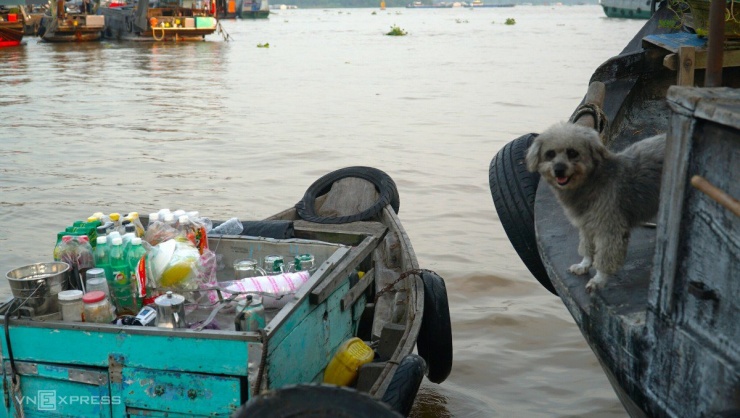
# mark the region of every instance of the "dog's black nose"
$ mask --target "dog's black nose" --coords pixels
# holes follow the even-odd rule
[[[565,177],[565,175],[567,167],[564,163],[557,163],[553,166],[553,170],[556,177]]]

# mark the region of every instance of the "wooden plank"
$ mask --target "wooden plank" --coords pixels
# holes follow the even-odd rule
[[[388,228],[380,222],[357,222],[345,224],[320,224],[299,220],[294,221],[295,235],[302,238],[319,240],[340,243],[346,245],[357,245],[368,235],[383,236]]]
[[[354,271],[355,267],[373,251],[382,237],[368,236],[357,247],[353,247],[349,255],[336,267],[332,273],[332,278],[326,280],[315,287],[309,295],[309,299],[312,304],[321,304],[338,286],[347,281],[347,277]]]
[[[677,85],[684,86],[694,86],[695,60],[696,51],[694,47],[688,46],[681,46],[678,53],[680,65],[678,70],[677,81]]]
[[[375,270],[373,268],[366,272],[365,274],[359,282],[347,292],[347,294],[342,298],[340,306],[341,310],[345,310],[357,301],[360,297],[366,290],[374,281]]]
[[[649,46],[653,45],[672,52],[676,54],[681,46],[692,46],[698,49],[706,49],[707,45],[707,40],[694,34],[682,32],[677,33],[663,34],[656,34],[645,36],[643,39],[643,46]]]
[[[740,66],[740,50],[725,50],[723,57],[723,67],[736,67]],[[678,53],[674,53],[664,56],[663,65],[667,68],[676,71],[679,67],[679,57]],[[705,69],[707,62],[707,51],[702,49],[696,49],[696,54],[694,67],[697,69]]]

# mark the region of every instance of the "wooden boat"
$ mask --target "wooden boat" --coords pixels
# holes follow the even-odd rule
[[[106,26],[103,34],[104,38],[155,41],[204,40],[206,36],[215,32],[218,28],[218,22],[209,8],[211,3],[207,1],[176,0],[169,2],[164,1],[155,3],[156,7],[151,6],[148,2],[138,2],[134,4],[114,4],[108,7],[100,7],[100,13],[106,18]]]
[[[309,188],[300,203],[263,221],[243,222],[244,231],[239,235],[208,234],[209,248],[221,256],[225,267],[245,257],[255,258],[271,254],[314,254],[318,267],[280,309],[266,310],[267,326],[257,331],[236,331],[234,313],[226,314],[229,302],[225,298],[208,309],[196,309],[186,315],[187,322],[201,323],[201,328],[169,328],[64,322],[44,316],[17,317],[19,296],[3,306],[2,358],[5,366],[5,403],[0,415],[12,416],[23,409],[27,416],[48,411],[59,416],[247,416],[251,417],[296,416],[310,410],[313,416],[407,416],[426,369],[428,379],[440,383],[449,374],[453,357],[445,281],[431,271],[420,270],[414,251],[396,213],[400,202],[395,184],[384,172],[366,167],[348,167],[322,177]],[[356,336],[373,349],[374,361],[360,366],[353,384],[345,388],[321,384],[326,367],[343,343]],[[233,279],[234,271],[229,266],[218,272],[219,280]],[[423,358],[413,353],[415,345]],[[258,409],[270,404],[268,411]]]
[[[646,225],[632,231],[625,265],[605,288],[588,295],[584,288],[589,276],[575,276],[567,268],[578,260],[578,231],[571,225],[546,182],[522,168],[528,145],[536,134],[528,134],[507,144],[491,161],[489,179],[496,209],[512,244],[537,280],[554,294],[560,297],[594,352],[627,412],[633,417],[732,417],[740,415],[740,329],[737,325],[740,314],[740,210],[736,199],[740,194],[738,160],[740,153],[740,77],[736,50],[724,50],[725,69],[720,69],[723,87],[692,87],[705,79],[708,54],[706,40],[688,32],[669,33],[657,23],[670,17],[672,12],[661,7],[620,54],[607,61],[594,72],[588,93],[573,122],[604,127],[609,149],[618,150],[654,134],[667,133],[667,147],[656,227]],[[722,191],[705,186],[702,178]]]
[[[24,34],[24,30],[25,14],[23,8],[25,5],[25,1],[19,0],[0,0],[0,48],[16,46],[20,45]]]
[[[607,17],[616,18],[643,19],[649,19],[651,15],[651,0],[600,0],[599,3],[602,7]]]
[[[57,1],[50,1],[50,6],[48,12],[41,17],[37,34],[44,42],[82,42],[97,41],[101,39],[102,34],[105,24],[105,17],[94,14],[92,9],[73,12],[65,10],[65,2],[62,0]]]

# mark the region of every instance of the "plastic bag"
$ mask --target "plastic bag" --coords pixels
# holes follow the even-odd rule
[[[163,289],[193,290],[198,288],[196,281],[198,277],[200,265],[200,253],[190,241],[179,237],[174,239],[170,239],[155,245],[147,256],[146,269],[146,277],[147,287]]]

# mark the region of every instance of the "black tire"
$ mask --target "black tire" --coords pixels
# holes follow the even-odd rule
[[[513,140],[503,147],[492,160],[489,167],[489,184],[494,204],[501,223],[513,247],[528,269],[538,282],[553,294],[557,295],[540,257],[537,245],[534,223],[534,202],[540,177],[539,173],[532,173],[527,170],[525,159],[527,151],[537,134],[531,133]]]
[[[384,172],[375,168],[369,167],[355,166],[357,167],[348,167],[334,171],[323,176],[313,183],[306,191],[301,201],[295,205],[298,215],[304,220],[316,223],[327,224],[340,224],[371,219],[381,213],[384,207],[390,204],[397,214],[400,207],[400,200],[397,188],[394,181]],[[340,217],[328,217],[318,216],[315,212],[315,202],[316,198],[329,192],[333,183],[347,177],[354,177],[363,179],[373,183],[380,195],[379,199],[370,207],[359,213]]]
[[[238,409],[231,417],[238,418],[401,418],[400,414],[392,409],[387,405],[374,399],[365,393],[358,392],[350,388],[323,384],[303,384],[286,387],[268,392],[252,399]]]
[[[427,378],[433,383],[442,383],[450,374],[453,361],[452,333],[447,293],[444,280],[434,272],[424,271],[421,275],[424,286],[424,312],[417,342],[417,350],[419,354],[426,362],[428,367]]]
[[[426,363],[421,356],[414,354],[409,354],[402,359],[398,366],[382,400],[386,403],[394,410],[400,413],[405,417],[409,415],[420,386],[426,371]]]

